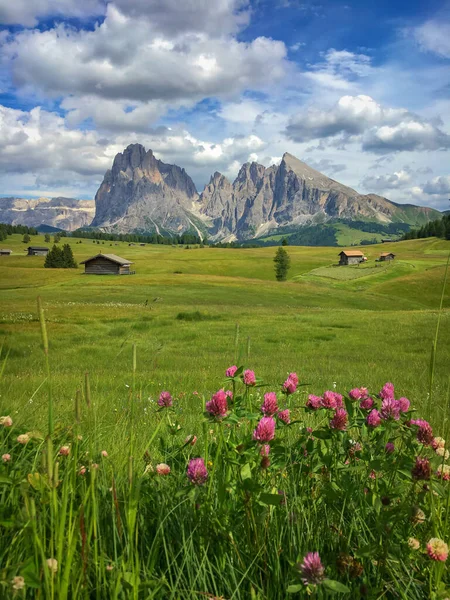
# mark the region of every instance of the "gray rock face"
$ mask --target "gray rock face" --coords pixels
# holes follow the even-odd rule
[[[95,213],[95,204],[93,200],[78,200],[70,198],[59,197],[50,199],[50,198],[43,197],[38,199],[8,198],[0,198],[0,222],[15,225],[25,225],[31,227],[38,227],[41,225],[47,225],[69,231],[90,225]]]
[[[413,213],[424,209],[412,207],[406,211],[388,200],[376,195],[363,195],[315,170],[288,153],[284,154],[279,166],[265,167],[254,162],[243,164],[233,184],[221,173],[215,172],[199,197],[191,179],[181,167],[166,164],[155,158],[151,150],[147,151],[140,144],[133,144],[116,156],[111,170],[107,172],[95,198],[96,212],[92,226],[108,231],[130,232],[135,230],[180,233],[187,230],[195,230],[200,234],[206,231],[212,240],[243,240],[261,236],[282,227],[293,227],[323,222],[332,218],[365,220],[374,218],[380,222],[408,221]]]
[[[106,231],[130,232],[135,230],[178,233],[194,227],[191,212],[195,210],[195,202],[198,196],[194,183],[183,169],[175,165],[166,164],[155,158],[151,150],[147,152],[141,144],[132,144],[114,158],[112,169],[106,172],[104,179],[95,197],[96,211],[92,226],[101,228]]]

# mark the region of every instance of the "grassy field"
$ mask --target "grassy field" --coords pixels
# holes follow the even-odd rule
[[[44,270],[44,257],[26,257],[20,236],[12,236],[1,246],[13,249],[13,256],[0,258],[0,415],[12,415],[14,432],[32,431],[32,440],[23,447],[6,428],[0,427],[0,441],[13,460],[0,468],[0,598],[11,598],[12,575],[25,577],[27,598],[140,598],[272,600],[307,594],[305,586],[295,582],[295,564],[306,552],[319,549],[327,564],[327,591],[318,591],[318,599],[351,592],[351,598],[440,598],[443,569],[422,565],[423,555],[408,555],[407,537],[413,535],[408,515],[419,506],[429,515],[422,537],[440,536],[448,541],[450,493],[436,481],[433,495],[410,485],[414,453],[421,452],[404,418],[368,432],[362,412],[347,403],[352,431],[330,433],[327,417],[303,410],[309,394],[366,386],[376,395],[386,381],[394,382],[397,396],[409,397],[413,410],[431,421],[435,435],[448,436],[450,337],[450,279],[444,291],[443,310],[439,311],[450,242],[430,239],[363,247],[369,263],[361,267],[337,267],[337,248],[288,247],[292,262],[288,282],[275,282],[273,267],[274,248],[222,249],[95,244],[88,240],[69,239],[78,262],[102,250],[134,261],[135,276],[85,276],[82,270]],[[301,385],[296,393],[282,400],[291,412],[292,426],[277,425],[277,438],[271,447],[271,469],[260,467],[259,447],[250,442],[264,391],[277,390],[290,371],[297,371]],[[212,422],[204,419],[205,402],[224,384],[224,370],[234,363],[253,369],[267,387],[251,389],[241,396],[229,420]],[[185,466],[190,458],[202,456],[210,473],[207,486],[188,485]],[[41,296],[49,339],[50,379],[47,375],[36,301]],[[343,574],[335,559],[343,553],[364,564],[364,575]],[[157,412],[160,391],[169,390],[174,398],[174,409]],[[430,356],[439,320],[440,324],[431,399],[430,393]],[[361,440],[360,462],[347,470],[349,446]],[[380,252],[392,250],[398,256],[393,265],[374,267]],[[399,456],[392,462],[383,448],[388,439],[399,439]],[[53,398],[54,432],[47,442],[49,382]],[[170,478],[155,478],[155,464],[162,461],[172,466]],[[62,444],[70,444],[70,459],[55,455]],[[76,397],[83,402],[82,418],[74,420]],[[56,557],[61,569],[55,575],[45,560]],[[186,435],[198,436],[195,448],[183,442]],[[305,426],[315,427],[316,447]],[[383,509],[386,498],[397,498],[391,508]],[[89,373],[90,397],[85,390],[85,372]],[[44,238],[35,236],[30,243],[42,246]]]
[[[362,384],[375,388],[392,379],[406,394],[422,404],[428,394],[428,371],[431,343],[434,338],[449,242],[432,239],[365,247],[369,262],[363,267],[334,267],[338,259],[336,248],[288,248],[293,263],[286,284],[274,281],[273,249],[221,249],[115,245],[69,239],[78,262],[100,251],[113,252],[134,261],[136,276],[85,276],[81,267],[77,271],[43,269],[44,257],[26,257],[20,236],[11,236],[5,244],[15,252],[11,257],[0,257],[0,336],[4,357],[9,350],[2,386],[1,402],[9,404],[13,397],[19,420],[35,419],[45,395],[40,388],[44,370],[36,312],[36,296],[42,296],[48,322],[51,362],[61,418],[71,409],[71,400],[87,369],[91,373],[94,394],[98,391],[105,402],[115,405],[130,382],[132,344],[137,343],[138,376],[143,398],[157,395],[162,388],[187,394],[186,409],[195,390],[208,394],[219,386],[224,368],[235,359],[235,325],[239,324],[239,351],[246,362],[265,374],[269,384],[277,382],[287,372],[296,368],[311,393],[336,383],[343,389]],[[444,394],[449,356],[450,304],[447,286],[442,316],[436,374],[436,397]],[[375,267],[374,260],[382,250],[393,250],[399,258],[389,267]],[[178,313],[201,313],[202,321],[177,319]],[[36,236],[31,243],[43,245],[44,239]]]

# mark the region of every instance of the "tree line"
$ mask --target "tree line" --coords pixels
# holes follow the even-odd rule
[[[37,235],[38,233],[37,229],[33,227],[29,227],[21,225],[15,225],[0,223],[0,241],[4,241],[9,236],[13,234],[33,235]]]
[[[44,267],[47,268],[77,268],[77,264],[74,258],[72,250],[70,244],[64,244],[62,248],[54,244],[52,249],[48,253],[45,260]]]
[[[402,238],[404,240],[418,239],[421,238],[436,237],[450,240],[450,214],[446,214],[440,219],[434,220],[427,223],[418,229],[414,229],[404,234]]]
[[[162,244],[163,245],[176,245],[197,244],[206,243],[197,234],[189,233],[184,233],[180,235],[166,236],[157,233],[147,234],[126,233],[124,234],[108,233],[95,230],[86,230],[80,229],[71,233],[72,237],[87,239],[109,241],[113,241],[133,243]]]

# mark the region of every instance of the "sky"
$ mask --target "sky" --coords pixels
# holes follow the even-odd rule
[[[278,163],[287,151],[316,169],[362,193],[376,193],[397,202],[419,204],[444,210],[450,207],[450,0],[183,0],[0,0],[0,195],[25,197],[56,196],[92,199],[115,155],[131,143],[141,143],[163,161],[184,166],[200,192],[216,170],[234,180],[242,163],[256,161],[266,166]]]

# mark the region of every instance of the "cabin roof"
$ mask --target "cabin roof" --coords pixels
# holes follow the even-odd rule
[[[31,246],[30,247],[29,245],[28,250],[36,250],[40,251],[45,250],[49,250],[49,248],[47,247]]]
[[[359,251],[347,251],[347,250],[339,253],[339,255],[341,255],[343,254],[348,257],[362,257],[364,256],[363,252]]]
[[[2,248],[1,250],[0,248],[0,252],[8,252],[12,253],[12,251],[13,250],[9,249]]]
[[[395,254],[391,252],[384,252],[380,254],[380,257],[384,257],[391,256],[389,255],[395,256]]]
[[[100,253],[87,259],[81,262],[80,264],[84,264],[97,258],[101,257],[113,262],[122,266],[133,264],[132,262],[126,259],[125,259],[113,254],[104,254]]]

